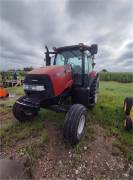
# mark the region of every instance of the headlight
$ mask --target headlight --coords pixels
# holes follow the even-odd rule
[[[42,91],[46,90],[44,86],[42,85],[33,85],[23,84],[24,91],[25,90],[38,91]]]

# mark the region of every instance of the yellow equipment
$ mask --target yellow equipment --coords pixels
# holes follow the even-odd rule
[[[124,109],[125,115],[124,126],[126,130],[131,130],[133,127],[133,97],[126,97],[124,101]]]

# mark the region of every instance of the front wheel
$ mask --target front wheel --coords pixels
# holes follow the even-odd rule
[[[77,144],[81,139],[84,133],[84,131],[86,123],[86,119],[87,111],[85,107],[83,105],[79,104],[75,104],[74,106],[73,104],[67,113],[65,118],[64,131],[64,139],[72,144]]]
[[[23,109],[21,105],[17,103],[16,102],[13,106],[13,109],[12,109],[14,117],[20,122],[24,122],[28,121],[33,120],[36,115],[37,117],[37,112],[33,112],[27,109]]]

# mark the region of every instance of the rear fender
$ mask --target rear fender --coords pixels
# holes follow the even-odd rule
[[[96,78],[98,74],[96,73],[98,72],[93,71],[88,75],[92,78]]]
[[[98,73],[94,71],[92,71],[89,75],[90,79],[94,79],[92,80],[97,79],[99,78],[99,73]]]
[[[97,82],[99,78],[99,74],[96,72],[94,71],[90,73],[89,76],[89,84],[90,88],[91,86],[96,79]]]

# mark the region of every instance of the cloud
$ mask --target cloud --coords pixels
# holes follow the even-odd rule
[[[108,1],[104,0],[98,1],[86,1],[76,0],[78,1],[73,0],[69,0],[67,6],[67,10],[71,19],[72,19],[73,28],[68,29],[74,31],[74,25],[76,25],[75,31],[77,32],[78,30],[77,31],[78,27],[81,35],[82,33],[83,32],[88,33],[88,37],[94,41],[98,42],[101,45],[106,43],[108,46],[108,44],[113,47],[119,47],[121,42],[123,42],[123,40],[128,39],[133,36],[132,35],[132,25],[133,15],[132,10],[131,1],[124,1],[120,0],[116,1],[114,0]]]
[[[133,51],[133,41],[132,41],[128,43],[127,43],[126,47],[129,49],[132,49]]]
[[[99,53],[97,56],[97,69],[100,70],[103,68],[109,69],[111,71],[131,71],[131,66],[130,68],[124,63],[125,59],[129,58],[133,61],[133,56],[132,52],[127,48],[132,47],[131,39],[133,39],[133,14],[132,7],[133,9],[133,4],[131,0],[120,0],[116,1],[114,0],[108,1],[104,0],[98,1],[93,1],[69,0],[67,4],[67,9],[71,22],[70,26],[68,28],[68,32],[75,34],[76,38],[79,37],[79,42],[83,38],[85,42],[98,43],[99,47]],[[123,62],[118,66],[119,62]]]
[[[45,45],[51,46],[60,45],[65,40],[61,39],[64,27],[61,24],[62,18],[57,16],[59,12],[61,15],[63,6],[62,4],[60,8],[56,9],[57,5],[52,6],[52,0],[50,3],[47,1],[39,1],[39,4],[37,1],[7,0],[5,1],[1,0],[0,3],[1,7],[0,20],[0,26],[2,27],[0,30],[0,44],[1,50],[1,68],[6,68],[6,69],[10,68],[6,62],[13,65],[11,66],[15,68],[19,65],[24,66],[38,65],[42,64],[42,60],[44,59],[44,49]],[[58,31],[58,26],[62,31],[62,32]],[[36,59],[35,63],[32,59]],[[18,58],[18,61],[14,60]],[[58,13],[57,12],[58,9]]]
[[[131,50],[129,51],[127,51],[122,54],[119,59],[123,60],[126,59],[132,59],[133,61],[133,51]]]
[[[94,0],[96,1],[88,0],[52,0],[48,1],[36,0],[0,0],[0,65],[0,69],[5,69],[23,67],[32,65],[35,67],[43,64],[44,54],[44,48],[46,44],[50,47],[57,46],[61,46],[75,44],[82,42],[89,44],[96,43],[99,45],[99,52],[96,59],[97,65],[97,70],[101,70],[103,68],[109,69],[111,71],[128,71],[132,69],[125,63],[125,59],[132,61],[133,57],[132,51],[133,45],[132,38],[133,40],[133,10],[132,12],[133,5],[132,0],[112,0],[108,1],[104,0]]]

